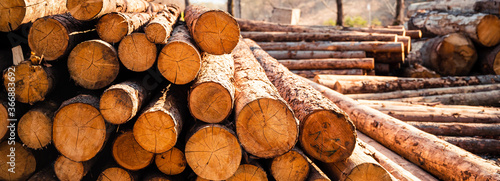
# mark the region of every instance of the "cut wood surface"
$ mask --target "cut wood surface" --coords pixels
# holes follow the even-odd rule
[[[403,44],[400,42],[380,42],[376,41],[358,42],[325,42],[319,41],[321,42],[258,42],[259,46],[266,50],[318,50],[341,51],[355,51],[378,52],[394,52],[399,53],[403,52]]]
[[[482,123],[443,123],[421,122],[406,122],[409,124],[419,129],[424,131],[435,135],[454,136],[500,136],[500,123],[486,123],[488,124]]]
[[[361,105],[355,101],[339,93],[311,81],[303,79],[320,91],[331,100],[348,113],[358,129],[380,143],[441,179],[450,180],[496,180],[500,179],[500,175],[498,171],[500,167],[496,166],[477,156],[444,141],[439,139],[433,135],[424,132],[399,120],[382,113],[366,106]]]
[[[420,39],[422,36],[422,32],[419,30],[406,30],[406,36],[412,37],[410,38],[412,39]]]
[[[233,176],[232,176],[226,181],[266,181],[268,180],[266,172],[260,167],[250,164],[241,164],[238,169]]]
[[[500,75],[500,45],[497,45],[497,46],[493,48],[479,53],[480,57],[479,59],[480,67],[483,73],[488,74],[493,74]]]
[[[18,180],[26,180],[35,172],[36,166],[36,162],[35,158],[29,149],[23,147],[21,143],[12,140],[10,141],[3,141],[0,145],[0,154],[4,156],[0,156],[0,180],[11,180],[13,181]],[[14,173],[10,172],[11,169]]]
[[[98,179],[97,177],[97,181],[135,181],[134,177],[130,174],[130,172],[122,168],[118,167],[111,167],[106,169],[100,173]]]
[[[431,96],[427,96],[407,98],[393,99],[387,99],[390,101],[413,102],[439,103],[449,105],[459,105],[482,106],[496,106],[500,105],[500,90],[494,90],[490,91],[478,92],[470,93],[448,94]]]
[[[411,37],[407,36],[397,36],[397,38],[396,42],[398,42],[403,43],[404,49],[404,53],[406,54],[410,52],[412,48],[411,45]]]
[[[229,178],[238,170],[242,156],[242,151],[235,134],[230,130],[222,125],[212,124],[205,124],[207,125],[202,125],[193,129],[185,147],[185,154],[187,162],[196,174],[201,177],[210,180],[224,180]]]
[[[132,34],[125,36],[119,44],[118,51],[118,56],[120,61],[126,68],[135,72],[142,72],[147,70],[151,68],[156,61],[157,57],[157,48],[155,44],[150,42],[146,37],[146,34],[142,33],[132,33]]]
[[[63,181],[76,180],[82,180],[83,177],[88,173],[95,162],[96,161],[95,159],[87,161],[81,162],[76,162],[69,159],[64,156],[60,155],[54,163],[54,171],[58,179]]]
[[[148,40],[155,44],[166,44],[168,39],[169,39],[174,28],[176,22],[181,13],[181,8],[174,4],[168,4],[166,8],[157,14],[153,16],[150,22],[144,27],[144,31]]]
[[[23,143],[25,145],[29,148],[36,149],[41,149],[45,147],[52,142],[52,118],[55,112],[58,108],[59,104],[53,101],[45,101],[39,103],[25,114],[21,118],[18,123],[18,130],[17,132],[19,137]]]
[[[171,82],[175,84],[186,84],[192,81],[197,77],[201,67],[201,56],[192,39],[186,26],[184,25],[179,25],[174,28],[172,35],[168,40],[168,43],[162,48],[158,57],[158,69],[165,78]]]
[[[4,71],[3,76],[3,81],[4,87],[15,87],[15,100],[23,103],[27,103],[32,105],[37,102],[43,101],[50,92],[52,92],[55,87],[57,81],[56,74],[58,70],[54,67],[33,64],[31,61],[24,61],[19,64],[15,66],[9,67],[7,71]],[[14,86],[11,85],[9,86],[10,83],[14,83]],[[10,80],[15,79],[12,81]]]
[[[291,72],[300,76],[308,78],[313,78],[317,75],[327,74],[330,75],[365,75],[365,71],[362,69],[336,69],[332,70],[291,70]]]
[[[173,148],[164,153],[156,154],[155,159],[155,164],[158,169],[159,170],[163,173],[169,175],[176,175],[182,173],[185,169],[187,165],[187,162],[184,153],[179,149],[175,147],[173,147]]]
[[[291,41],[289,42],[312,41],[367,41],[380,41],[395,42],[397,39],[397,35],[393,34],[362,33],[356,32],[339,31],[332,33],[305,33],[283,32],[241,32],[242,37],[251,39],[255,41],[266,42],[284,42]]]
[[[290,70],[296,70],[319,69],[374,69],[375,63],[373,58],[346,58],[344,59],[333,58],[329,59],[312,59],[290,60],[279,60],[278,62],[282,64]]]
[[[245,42],[240,41],[233,51],[232,55],[234,59],[235,71],[234,77],[235,83],[235,122],[238,139],[246,152],[261,158],[272,158],[283,154],[290,150],[297,143],[299,132],[299,123],[287,102],[281,97],[277,89],[268,79],[265,72],[255,58],[251,50]]]
[[[240,29],[237,22],[231,15],[224,11],[220,10],[212,10],[202,6],[190,5],[185,9],[185,20],[192,36],[196,43],[200,48],[202,50],[208,53],[216,55],[229,54],[238,43],[240,34]]]
[[[494,0],[479,0],[475,2],[473,8],[475,12],[479,12],[482,13],[499,15],[500,13],[500,4],[498,1]]]
[[[28,23],[34,21],[39,18],[47,16],[66,13],[68,11],[66,8],[66,0],[2,0],[0,4],[2,4],[2,9],[0,12],[0,17],[4,17],[0,19],[0,31],[5,32],[13,31],[17,29],[22,24]]]
[[[131,13],[148,12],[156,12],[160,11],[164,9],[164,5],[159,4],[148,0],[96,0],[68,0],[66,5],[68,10],[71,14],[75,18],[82,21],[86,21],[99,18],[104,15],[113,12]]]
[[[119,42],[126,36],[146,25],[150,21],[154,14],[152,13],[126,13],[114,12],[105,15],[100,19],[96,25],[96,30],[100,38],[105,41],[111,43],[115,43]]]
[[[99,108],[102,115],[107,122],[114,124],[122,124],[127,122],[135,117],[135,116],[150,97],[151,91],[147,89],[141,84],[139,80],[129,80],[111,86],[105,90],[101,97],[99,102],[100,106]]]
[[[310,167],[305,155],[299,150],[295,148],[280,156],[276,157],[271,160],[270,169],[270,173],[276,181],[303,181],[307,179],[309,173]]]
[[[265,51],[273,57],[273,58],[278,59],[313,59],[332,58],[366,58],[366,53],[363,51],[301,51],[292,51],[280,50],[278,51]]]
[[[135,139],[132,131],[127,131],[118,136],[113,143],[112,150],[112,154],[115,161],[121,166],[126,169],[134,171],[142,169],[146,167],[153,161],[154,155],[152,152],[148,152],[139,145]]]
[[[355,128],[343,111],[341,110],[317,91],[311,87],[298,76],[292,73],[263,50],[254,42],[248,38],[244,41],[249,45],[258,61],[264,69],[269,79],[276,87],[281,95],[289,104],[300,122],[300,131],[299,140],[304,151],[310,156],[324,162],[336,162],[347,158],[353,151],[356,141]]]
[[[234,87],[234,62],[232,56],[228,54],[224,55],[213,55],[203,52],[201,69],[197,78],[192,85],[188,99],[189,110],[194,117],[202,121],[209,123],[217,123],[222,121],[227,118],[233,109],[235,88]]]
[[[496,139],[487,139],[468,137],[455,137],[439,136],[439,138],[444,140],[459,147],[476,154],[486,154],[499,155],[500,153],[497,151],[500,150],[500,140]]]
[[[117,53],[113,46],[101,40],[90,40],[78,44],[71,52],[68,58],[68,70],[71,77],[77,84],[87,89],[100,89],[105,87],[110,84],[117,77],[119,70],[119,62]]]

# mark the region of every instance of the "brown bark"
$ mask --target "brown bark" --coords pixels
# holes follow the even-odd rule
[[[137,181],[137,179],[135,179],[133,174],[131,174],[128,170],[118,167],[109,167],[100,173],[98,179],[97,177],[97,181],[112,181],[116,180],[123,181]]]
[[[394,35],[405,36],[406,34],[406,32],[404,28],[403,29],[385,28],[375,28],[369,27],[369,28],[351,27],[342,27],[342,30],[358,32],[374,33],[383,34],[389,34]]]
[[[388,34],[366,33],[343,31],[337,31],[339,32],[327,33],[323,33],[309,32],[305,33],[285,32],[241,32],[242,37],[251,39],[256,41],[265,42],[289,42],[312,41],[380,41],[395,42],[397,39],[397,35],[393,34]]]
[[[363,51],[286,51],[282,50],[284,51],[267,51],[273,58],[278,59],[314,59],[333,58],[366,58],[366,53]]]
[[[0,145],[0,154],[2,155],[0,158],[0,180],[10,180],[14,181],[19,180],[25,180],[29,178],[35,171],[36,166],[36,162],[35,158],[29,149],[23,147],[21,143],[12,140],[8,141],[3,141]],[[16,173],[9,172],[11,171]]]
[[[313,59],[291,60],[279,60],[278,62],[282,64],[290,70],[297,70],[318,69],[374,69],[375,65],[373,58],[361,58],[341,59],[337,59],[333,58],[331,59]]]
[[[205,52],[216,55],[229,54],[237,44],[240,36],[240,30],[237,22],[231,15],[224,11],[220,10],[212,10],[201,6],[191,5],[185,9],[185,20],[192,36],[198,46]]]
[[[27,103],[31,105],[39,101],[43,101],[48,94],[54,90],[56,83],[58,79],[56,75],[58,71],[55,67],[51,66],[39,65],[32,64],[31,61],[24,61],[19,64],[15,66],[9,67],[9,70],[14,69],[14,75],[12,75],[12,71],[4,71],[3,76],[3,83],[5,88],[11,87],[15,87],[15,95],[16,101],[23,103]],[[9,86],[9,83],[14,83],[14,86]],[[16,78],[12,82],[10,77],[11,77]]]
[[[125,36],[119,44],[118,50],[118,54],[120,62],[128,69],[135,72],[142,72],[147,70],[151,68],[156,61],[157,57],[157,48],[155,44],[146,39],[146,34],[142,33],[132,33],[132,34]]]
[[[500,136],[500,123],[493,123],[495,124],[489,123],[488,124],[482,123],[442,123],[420,122],[406,122],[409,124],[421,130],[435,135],[454,136]]]
[[[417,78],[435,78],[442,77],[434,71],[430,70],[423,66],[417,63],[413,63],[415,64],[410,64],[410,66],[409,67],[405,67],[403,71],[403,75],[404,77]]]
[[[126,169],[133,171],[142,169],[148,166],[153,161],[154,155],[153,153],[147,151],[140,146],[135,139],[132,131],[127,131],[118,136],[115,140],[113,144],[112,150],[112,154],[115,161],[121,166]]]
[[[314,158],[324,162],[334,162],[342,160],[350,156],[355,146],[356,138],[355,129],[347,116],[336,106],[311,87],[298,76],[290,72],[287,68],[280,64],[251,40],[245,38],[245,41],[251,48],[256,58],[264,69],[269,79],[276,87],[281,95],[290,105],[300,122],[300,132],[299,139],[302,147],[307,154]]]
[[[500,75],[500,45],[497,45],[496,47],[482,51],[479,52],[479,64],[483,74],[493,74]]]
[[[96,161],[95,159],[90,160],[88,161],[80,162],[76,162],[69,159],[62,155],[57,158],[54,164],[54,171],[58,179],[63,181],[76,180],[82,180],[82,179],[90,170],[93,165]]]
[[[28,23],[34,21],[39,18],[47,16],[66,13],[68,11],[66,8],[66,0],[11,0],[7,1],[2,1],[2,11],[0,11],[0,17],[4,17],[0,19],[0,31],[5,32],[13,31],[17,29],[22,24]]]
[[[407,36],[397,36],[397,41],[395,42],[399,42],[403,43],[404,48],[404,52],[405,54],[410,53],[411,49],[411,37]]]
[[[305,80],[328,97],[349,114],[350,118],[355,122],[357,128],[361,131],[390,149],[428,171],[441,179],[452,180],[496,180],[500,179],[500,174],[497,172],[500,167],[493,165],[481,158],[439,139],[434,136],[419,130],[399,120],[377,111],[366,106],[361,105],[355,101],[343,95],[311,81]]]
[[[226,180],[229,181],[266,181],[268,180],[266,172],[260,167],[252,164],[241,164],[238,169],[233,176]]]
[[[452,123],[450,122],[471,123],[500,123],[500,119],[497,115],[493,114],[469,113],[459,113],[463,110],[456,110],[452,112],[448,111],[431,113],[429,112],[422,112],[409,110],[407,111],[403,111],[397,110],[401,108],[390,108],[386,109],[382,108],[376,108],[376,109],[393,117],[406,121],[429,122],[445,122]],[[432,110],[431,108],[427,110]],[[375,107],[376,106],[370,106]]]
[[[235,91],[234,84],[234,64],[232,56],[227,54],[225,55],[211,55],[203,52],[201,69],[197,78],[192,85],[188,99],[190,112],[195,118],[208,123],[217,123],[226,119],[232,111],[234,103],[234,95]]]
[[[66,5],[68,9],[72,16],[81,21],[86,21],[90,20],[97,19],[106,14],[114,12],[130,13],[151,12],[156,12],[160,11],[164,9],[163,5],[145,0],[102,0],[98,1],[84,0],[68,0]]]
[[[270,169],[270,173],[276,181],[302,181],[306,180],[309,173],[310,167],[305,155],[301,151],[295,148],[280,156],[275,157],[271,160]]]
[[[158,57],[158,69],[165,78],[171,82],[175,84],[186,84],[194,80],[198,75],[200,71],[201,67],[201,56],[192,39],[186,26],[184,25],[178,25],[173,29],[172,35],[169,39],[167,44],[162,48]],[[182,50],[182,54],[178,53]]]
[[[259,46],[266,50],[317,50],[340,51],[355,51],[378,52],[376,53],[385,52],[390,52],[399,53],[403,52],[403,46],[401,42],[380,42],[376,41],[358,42],[323,42],[318,42],[258,42]]]
[[[403,52],[366,52],[366,56],[369,57],[373,57],[375,61],[375,62],[380,63],[394,64],[403,63],[405,58],[405,53]]]
[[[488,14],[492,14],[499,15],[500,13],[500,2],[496,0],[479,0],[474,3],[473,8],[475,12],[483,13]]]
[[[414,102],[419,102],[434,103],[438,102],[442,104],[453,105],[460,105],[483,106],[498,106],[500,103],[500,90],[494,90],[490,91],[469,93],[449,94],[432,96],[427,96],[407,98],[395,99],[389,99],[389,101]]]
[[[418,39],[422,38],[422,32],[419,30],[406,30],[406,36],[408,36],[412,39]]]
[[[173,148],[166,152],[158,154],[156,154],[155,159],[155,164],[158,169],[159,170],[163,173],[169,175],[176,175],[182,173],[185,169],[187,165],[187,163],[184,152],[179,149],[175,147],[173,147]]]
[[[235,83],[235,118],[236,132],[239,140],[243,148],[249,153],[261,158],[272,158],[283,154],[290,150],[297,143],[299,132],[299,123],[291,109],[287,103],[280,95],[278,91],[269,80],[248,46],[245,42],[240,41],[233,51],[232,55],[234,59],[235,71],[234,77]]]
[[[117,53],[113,46],[101,40],[90,40],[78,44],[71,52],[68,58],[68,70],[71,77],[77,84],[87,89],[100,89],[105,87],[110,84],[117,77],[119,70],[119,62]],[[88,57],[89,53],[93,56]]]
[[[339,26],[343,26],[343,5],[342,0],[336,0],[337,14],[337,18],[336,25]]]
[[[126,13],[114,12],[105,15],[100,19],[96,25],[96,30],[100,38],[105,41],[111,43],[118,43],[126,36],[146,25],[153,17],[155,15],[152,13]]]
[[[148,40],[155,44],[166,44],[168,39],[169,39],[174,28],[174,26],[181,13],[181,8],[174,4],[168,4],[166,8],[154,16],[149,23],[145,26],[144,31]]]
[[[405,9],[405,5],[404,0],[397,0],[396,2],[395,15],[393,24],[396,25],[401,25],[405,23],[404,16]]]
[[[449,137],[439,136],[439,138],[444,140],[459,147],[476,154],[488,154],[497,155],[499,154],[498,150],[500,150],[500,140],[494,139],[486,139],[467,137]]]
[[[25,145],[29,148],[35,149],[42,149],[52,142],[52,118],[55,112],[59,106],[59,104],[53,101],[45,101],[39,103],[29,111],[19,120],[19,124],[17,130],[19,137],[23,143]]]
[[[300,76],[307,78],[313,78],[318,75],[324,74],[333,75],[364,75],[365,73],[366,72],[362,69],[337,69],[335,70],[291,70],[291,72]]]

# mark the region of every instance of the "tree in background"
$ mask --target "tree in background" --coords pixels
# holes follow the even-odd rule
[[[343,26],[343,11],[342,0],[336,0],[337,8],[337,26]]]
[[[404,22],[404,0],[396,0],[395,18],[393,24],[394,25],[402,25]]]

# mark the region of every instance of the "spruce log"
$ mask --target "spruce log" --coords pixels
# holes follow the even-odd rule
[[[388,101],[414,102],[438,103],[450,105],[459,105],[482,106],[496,106],[500,105],[500,90],[493,90],[489,91],[470,93],[448,94],[442,95],[430,96],[414,97],[410,98],[392,99],[388,99]]]
[[[174,29],[174,25],[177,21],[177,20],[181,13],[181,8],[174,4],[168,4],[166,8],[154,16],[148,24],[144,27],[144,31],[146,34],[147,39],[151,42],[155,44],[166,44],[168,39],[170,38],[171,34]]]
[[[36,167],[36,162],[35,158],[29,149],[23,147],[22,144],[13,140],[3,141],[0,145],[0,154],[2,155],[0,158],[0,180],[10,180],[14,181],[19,180],[25,180],[29,178],[35,171]]]
[[[261,158],[272,158],[283,154],[290,150],[296,144],[299,133],[299,123],[291,109],[287,103],[280,95],[278,91],[266,76],[265,72],[255,58],[251,50],[245,42],[240,41],[232,53],[234,59],[235,69],[234,80],[235,78],[235,118],[236,132],[239,140],[243,148],[249,153]]]
[[[364,75],[365,73],[366,72],[362,69],[338,69],[336,70],[291,70],[291,72],[300,76],[308,78],[313,78],[318,75],[324,74],[333,75]]]
[[[153,153],[147,151],[140,146],[135,139],[132,131],[127,131],[118,136],[115,140],[113,144],[112,150],[112,154],[115,161],[121,166],[126,169],[133,171],[139,170],[144,168],[148,166],[153,161],[154,155]]]
[[[215,55],[230,54],[239,41],[240,31],[238,24],[232,16],[226,12],[221,10],[212,10],[202,6],[190,5],[185,9],[185,21],[193,38],[202,51]]]
[[[355,101],[332,90],[311,81],[303,79],[346,111],[354,122],[359,130],[366,134],[380,143],[433,174],[441,179],[450,180],[496,180],[500,179],[500,175],[498,171],[500,167],[496,166],[477,156],[439,139],[433,135],[424,132],[397,119],[384,114],[366,106],[361,105]],[[448,158],[443,160],[444,157]]]
[[[118,51],[119,60],[126,68],[135,72],[142,72],[147,70],[151,68],[156,61],[157,57],[157,48],[155,44],[150,42],[146,37],[146,34],[142,33],[132,33],[132,34],[125,36],[119,44]]]
[[[98,179],[97,177],[97,181],[137,181],[134,177],[129,171],[119,167],[109,167],[100,173]]]
[[[422,38],[422,32],[419,30],[406,30],[406,36],[407,36],[411,37],[411,39],[418,39]]]
[[[78,162],[87,161],[96,156],[96,155],[103,147],[106,140],[111,132],[112,126],[107,126],[104,119],[99,111],[99,99],[93,96],[81,94],[62,103],[62,104],[55,114],[53,121],[53,141],[54,145],[59,152],[67,158]]]
[[[399,42],[386,42],[370,41],[365,42],[258,42],[259,46],[266,50],[317,50],[340,51],[355,51],[378,52],[390,52],[399,53],[403,52],[403,43]]]
[[[169,175],[176,175],[181,173],[185,170],[187,163],[184,153],[179,149],[175,147],[173,147],[173,148],[166,152],[158,154],[156,154],[155,159],[155,163],[157,168],[163,173]]]
[[[500,13],[500,2],[496,0],[479,0],[475,2],[473,8],[475,12],[478,12],[488,14],[492,14],[499,15]]]
[[[352,58],[340,59],[333,58],[329,59],[312,59],[290,60],[279,60],[278,62],[282,64],[290,70],[296,70],[319,69],[374,69],[375,65],[373,58]]]
[[[66,0],[2,0],[0,4],[2,4],[2,10],[0,10],[0,17],[4,17],[0,19],[0,31],[5,32],[13,31],[17,29],[20,25],[34,21],[39,18],[47,16],[66,13],[68,11],[66,8]]]
[[[370,33],[389,34],[394,34],[400,36],[406,36],[406,32],[403,26],[402,30],[401,28],[397,29],[393,28],[376,28],[370,27],[366,28],[356,27],[343,27],[342,30],[350,31],[363,32]]]
[[[4,71],[3,76],[4,88],[13,87],[8,85],[14,83],[15,91],[15,100],[23,103],[27,103],[31,105],[39,101],[43,101],[48,94],[53,91],[56,84],[58,78],[56,78],[57,70],[55,67],[51,66],[38,65],[34,64],[30,61],[24,61],[19,64],[15,66],[9,67],[7,71]],[[15,73],[13,76],[12,73],[11,69],[13,69]],[[10,77],[11,77],[16,78],[12,82]]]
[[[493,74],[500,75],[500,45],[498,45],[492,49],[488,49],[484,51],[480,51],[479,56],[479,64],[483,74]]]
[[[226,180],[229,181],[266,181],[268,180],[266,172],[260,167],[257,166],[252,164],[241,164],[233,176]]]
[[[496,45],[500,42],[500,20],[496,16],[479,13],[477,14],[470,14],[456,15],[444,12],[430,12],[428,13],[418,14],[410,19],[408,23],[409,29],[421,30],[424,36],[440,35],[444,35],[452,33],[463,33],[476,42],[484,46],[489,47]]]
[[[233,109],[235,88],[234,87],[234,63],[233,58],[230,54],[222,55],[213,55],[203,52],[201,69],[197,78],[192,85],[188,99],[190,112],[195,118],[208,123],[217,123],[222,121],[227,118]]]
[[[72,16],[81,21],[86,21],[90,20],[97,19],[106,14],[113,12],[131,13],[148,12],[156,12],[160,11],[164,9],[164,5],[159,4],[148,0],[68,0],[66,5],[68,9]]]
[[[178,25],[173,29],[172,35],[169,39],[167,44],[162,48],[158,57],[158,69],[165,78],[171,82],[175,84],[186,84],[194,80],[198,75],[200,71],[201,67],[201,56],[192,39],[186,26],[184,25]]]
[[[451,137],[439,136],[439,138],[444,140],[459,147],[476,154],[486,154],[499,155],[500,145],[500,140],[496,139],[485,139],[469,137]]]
[[[50,61],[55,60],[68,55],[71,50],[79,43],[92,37],[96,37],[95,31],[91,22],[84,22],[76,20],[69,14],[62,14],[60,15],[56,15],[40,18],[35,21],[31,27],[28,36],[28,43],[31,50],[36,55],[43,58],[45,60]]]
[[[305,33],[283,32],[241,32],[242,37],[251,39],[255,41],[264,42],[298,42],[305,41],[309,42],[314,41],[335,41],[339,42],[346,41],[378,41],[395,42],[397,39],[397,35],[393,34],[361,33],[357,32],[340,31],[332,33]]]
[[[18,133],[19,137],[23,143],[25,145],[29,148],[35,149],[35,150],[44,148],[51,143],[52,139],[52,118],[55,112],[59,106],[59,104],[53,101],[45,101],[39,103],[20,118],[18,128]]]
[[[366,53],[363,51],[290,51],[283,50],[279,51],[267,51],[273,58],[278,59],[313,59],[332,58],[366,58]]]
[[[96,25],[96,30],[100,38],[105,41],[111,43],[115,43],[119,42],[126,36],[146,25],[150,21],[154,14],[152,13],[126,13],[114,12],[105,15],[100,19]]]
[[[149,98],[151,94],[151,91],[147,89],[137,80],[129,80],[111,86],[105,90],[100,99],[100,111],[104,119],[108,122],[114,124],[123,124],[134,118],[141,108],[146,102]]]
[[[500,123],[486,123],[488,124],[482,123],[443,123],[421,122],[406,122],[409,124],[421,130],[435,135],[452,136],[500,136]]]
[[[307,160],[305,155],[298,149],[295,148],[280,156],[276,157],[271,160],[270,168],[270,172],[273,177],[276,181],[302,181],[306,180],[310,170],[309,166],[309,162]]]
[[[185,154],[187,162],[196,174],[200,177],[211,180],[224,180],[229,178],[238,170],[242,156],[242,151],[236,136],[233,131],[221,125],[213,124],[205,124],[191,130],[185,149]]]
[[[69,159],[62,155],[57,158],[57,159],[54,164],[54,170],[56,175],[58,179],[63,181],[78,180],[82,180],[83,177],[88,173],[95,162],[97,160],[93,159],[88,161],[80,162],[76,162]]]
[[[420,12],[433,11],[446,11],[456,13],[469,13],[474,12],[473,7],[475,3],[478,0],[437,0],[439,1],[423,2],[413,3],[408,6],[407,11],[407,17],[409,18]]]
[[[143,111],[137,119],[133,128],[133,132],[135,139],[141,147],[150,152],[157,153],[162,153],[171,149],[176,143],[181,132],[186,110],[185,96],[180,92],[182,91],[180,87],[174,87],[168,86],[151,101],[149,105],[144,108]]]
[[[376,63],[397,64],[403,63],[405,58],[405,53],[403,52],[366,52],[366,56],[368,57],[372,57]]]
[[[71,77],[77,84],[87,89],[100,89],[105,87],[110,84],[117,77],[119,70],[119,62],[117,53],[113,46],[101,40],[90,40],[78,44],[71,52],[68,58],[68,70]]]
[[[355,128],[345,113],[318,92],[311,87],[298,76],[290,72],[287,68],[280,64],[263,50],[252,40],[246,39],[244,40],[251,48],[256,58],[264,69],[269,79],[276,87],[281,95],[289,104],[296,115],[300,122],[300,131],[299,140],[304,151],[310,156],[324,162],[336,162],[347,158],[353,151],[356,141]]]

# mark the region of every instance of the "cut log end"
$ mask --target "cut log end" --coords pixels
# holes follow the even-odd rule
[[[469,73],[472,67],[477,60],[477,55],[476,50],[471,40],[465,36],[461,34],[454,33],[449,35],[443,39],[438,49],[438,55],[442,58],[438,61],[432,62],[441,74],[450,75],[465,75]]]
[[[160,54],[158,57],[158,68],[161,73],[166,79],[175,84],[186,84],[190,82],[195,79],[199,72],[201,67],[201,56],[196,47],[187,43],[179,41],[174,42],[170,42],[162,49]]]
[[[15,144],[9,145],[7,141],[5,141],[0,144],[0,154],[3,156],[0,156],[0,180],[27,180],[35,170],[36,166],[36,162],[35,158],[31,152],[27,149],[23,147],[21,143],[17,142],[12,142]],[[13,158],[16,160],[14,162],[15,166],[15,170],[10,168],[14,168],[9,165]],[[16,172],[14,173],[9,172],[9,169],[13,170]],[[14,148],[15,152],[10,151]],[[8,156],[13,155],[15,156]]]
[[[345,159],[351,155],[355,147],[356,141],[355,126],[348,120],[346,120],[346,116],[338,114],[332,111],[316,111],[308,116],[303,123],[300,139],[302,147],[309,155],[325,163],[330,163],[340,161]]]
[[[261,158],[272,158],[283,154],[291,149],[295,145],[298,135],[297,122],[292,112],[284,102],[273,99],[266,98],[264,99],[258,99],[246,105],[242,109],[237,116],[236,121],[236,128],[239,140],[247,152]]]
[[[15,66],[15,97],[18,102],[33,104],[40,101],[43,101],[54,85],[54,81],[49,72],[46,71],[42,65],[34,65],[29,61],[22,61],[19,65]],[[9,78],[9,71],[5,71],[3,75],[4,79],[4,86],[9,88],[8,84],[12,83]]]
[[[133,115],[133,101],[128,92],[122,89],[110,89],[112,90],[105,91],[101,97],[100,102],[100,112],[107,122],[114,124],[122,124],[128,121]]]
[[[97,24],[96,25],[96,30],[100,38],[105,41],[111,43],[116,43],[121,41],[126,35],[130,33],[130,27],[128,19],[121,13],[109,13],[100,18]]]
[[[133,171],[142,169],[149,165],[153,161],[154,154],[143,149],[136,141],[132,132],[133,131],[129,131],[124,133],[117,137],[113,145],[112,151],[113,157],[118,164],[124,168]]]
[[[24,115],[19,121],[18,129],[18,133],[19,137],[26,146],[30,148],[37,149],[41,149],[48,145],[52,140],[52,118],[46,115],[41,112],[35,111],[30,111]]]
[[[158,169],[163,173],[169,175],[176,175],[182,173],[185,169],[187,164],[185,156],[183,152],[174,146],[173,148],[166,152],[159,154],[156,155],[155,159],[155,163]]]
[[[241,164],[238,169],[234,175],[228,179],[226,180],[229,181],[267,181],[267,175],[265,171],[261,168],[254,165],[248,164]]]
[[[219,10],[211,10],[202,14],[196,21],[196,25],[194,25],[194,30],[190,30],[193,32],[193,37],[196,42],[202,50],[208,53],[216,55],[229,54],[234,48],[237,44],[239,40],[240,32],[238,24],[234,18],[227,13],[223,11]]]
[[[146,37],[146,34],[142,33],[134,33],[124,37],[122,41],[120,42],[118,50],[119,59],[126,68],[135,72],[142,72],[147,70],[152,67],[156,60],[157,54],[157,49],[155,44],[150,42]]]
[[[3,1],[2,4],[2,9],[0,12],[0,17],[4,17],[0,19],[0,31],[5,32],[7,32],[15,30],[21,25],[26,15],[26,5],[25,0],[13,0],[9,1]]]
[[[28,35],[28,42],[31,49],[35,54],[39,56],[43,56],[44,60],[55,60],[60,57],[65,53],[68,46],[69,38],[68,30],[58,21],[54,19],[50,18],[40,18],[34,22],[32,26]]]
[[[481,19],[481,21],[477,27],[477,35],[479,39],[479,42],[483,45],[489,47],[497,45],[500,41],[500,22],[499,18],[494,15],[486,15],[485,17]]]
[[[59,180],[80,180],[85,176],[86,172],[84,166],[82,162],[76,162],[69,159],[63,156],[59,156],[59,158],[55,161],[54,165],[54,169],[55,173]]]
[[[214,82],[206,82],[208,83],[203,83],[195,87],[190,91],[189,98],[189,109],[194,117],[208,123],[218,123],[224,120],[229,115],[232,110],[232,97],[226,88],[219,84]]]
[[[352,171],[345,177],[350,179],[351,180],[355,180],[366,181],[373,180],[388,181],[392,181],[391,175],[382,167],[380,165],[371,163],[363,163],[363,164],[356,166],[356,169],[352,169]]]
[[[134,180],[132,176],[131,176],[129,172],[121,168],[117,167],[110,167],[112,168],[108,168],[102,172],[101,173],[98,178],[97,180],[100,181],[132,181]]]
[[[84,0],[68,0],[66,6],[68,10],[75,19],[83,21],[91,20],[96,18],[103,8],[104,4],[104,0],[94,0],[90,1]]]
[[[144,29],[144,31],[148,40],[153,43],[158,44],[162,44],[166,43],[165,40],[166,40],[170,37],[165,37],[171,33],[167,30],[170,29],[159,23],[149,23]]]
[[[133,129],[133,133],[136,140],[141,147],[150,152],[157,153],[161,153],[165,152],[169,150],[175,145],[177,141],[178,131],[175,126],[175,123],[172,116],[169,114],[160,110],[155,111],[147,112],[139,117],[134,125]]]
[[[270,171],[274,178],[278,181],[303,181],[307,178],[309,171],[309,164],[305,157],[302,154],[295,150],[292,150],[278,157],[277,157],[272,160],[271,165]]]

